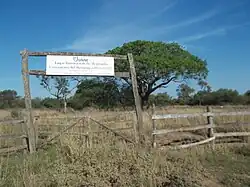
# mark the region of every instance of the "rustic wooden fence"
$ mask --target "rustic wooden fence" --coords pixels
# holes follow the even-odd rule
[[[27,123],[27,132],[29,139],[29,149],[30,153],[36,151],[36,146],[38,142],[37,132],[36,128],[33,123],[33,114],[31,98],[30,83],[30,75],[43,76],[61,76],[57,75],[47,74],[47,72],[43,70],[29,70],[29,57],[33,56],[34,57],[44,56],[46,57],[50,55],[59,56],[61,57],[66,56],[77,56],[81,57],[92,56],[93,58],[100,57],[110,57],[116,60],[126,60],[129,65],[129,72],[114,72],[114,77],[130,77],[131,79],[133,93],[135,106],[136,115],[137,123],[135,123],[136,127],[134,129],[136,133],[136,137],[135,142],[143,142],[143,136],[142,132],[143,122],[143,116],[142,109],[140,106],[140,99],[138,90],[138,86],[136,77],[136,70],[134,65],[134,61],[133,54],[129,53],[126,55],[99,54],[91,54],[75,52],[33,52],[25,49],[19,53],[22,57],[22,75],[23,79],[24,93]],[[69,72],[68,73],[69,76],[87,76],[89,75],[81,75],[77,73],[73,75]],[[94,73],[96,72],[91,72]],[[101,75],[96,75],[99,76]]]
[[[83,138],[86,146],[91,148],[92,144],[92,138],[93,134],[100,133],[109,132],[123,140],[123,141],[135,144],[134,138],[129,138],[120,133],[122,131],[134,130],[134,126],[132,124],[130,127],[122,128],[110,128],[107,123],[115,123],[113,122],[108,122],[104,123],[90,117],[86,116],[80,116],[44,117],[34,116],[34,123],[36,127],[36,131],[38,139],[37,142],[37,149],[41,148],[57,138],[64,134],[72,136],[75,136]],[[0,140],[5,140],[22,139],[22,145],[18,146],[8,146],[0,149],[0,154],[4,154],[24,150],[24,152],[29,151],[29,139],[27,131],[27,121],[23,120],[8,120],[6,121],[0,121],[0,125],[8,126],[10,129],[12,125],[20,125],[21,129],[20,133],[0,134]],[[72,120],[70,123],[66,124],[65,123],[61,124],[45,124],[47,123],[40,120],[59,120],[63,122],[70,119]],[[90,121],[100,127],[98,130],[91,130]],[[48,127],[54,130],[43,130],[42,131],[43,127]],[[77,128],[77,131],[69,132],[72,128]]]
[[[214,146],[216,137],[217,138],[228,137],[239,137],[250,136],[250,132],[226,132],[214,133],[214,128],[215,130],[217,126],[218,127],[214,122],[214,117],[219,116],[229,116],[250,115],[250,111],[238,112],[227,112],[213,113],[211,107],[207,107],[207,112],[203,113],[183,114],[168,114],[160,115],[155,113],[155,108],[153,105],[152,126],[152,145],[154,148],[158,147],[156,140],[158,134],[159,135],[164,135],[169,133],[191,131],[195,131],[205,129],[209,130],[208,131],[208,138],[204,140],[192,143],[174,146],[168,146],[168,148],[174,149],[187,148],[199,145],[205,144],[211,142],[213,147]],[[208,124],[189,127],[184,127],[176,129],[157,129],[156,121],[159,120],[168,119],[187,118],[191,118],[193,117],[206,117],[207,119],[207,123]],[[248,123],[244,125],[250,125],[250,123]]]
[[[15,126],[19,126],[21,130],[20,131],[19,133],[4,134],[0,134],[0,140],[11,140],[9,139],[19,140],[17,139],[21,140],[22,144],[18,146],[13,146],[5,148],[1,148],[0,150],[0,154],[8,153],[13,152],[24,150],[24,151],[28,148],[27,143],[28,145],[28,137],[25,129],[25,125],[24,120],[6,120],[4,121],[0,121],[0,125]]]

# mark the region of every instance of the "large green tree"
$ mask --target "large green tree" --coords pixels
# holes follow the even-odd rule
[[[121,46],[108,51],[107,54],[118,54],[125,55],[128,53],[133,53],[134,57],[137,76],[139,94],[141,98],[141,102],[142,106],[148,103],[149,97],[152,93],[158,89],[166,86],[172,82],[181,82],[190,79],[201,80],[206,79],[208,72],[207,65],[206,61],[203,60],[184,49],[180,45],[176,43],[170,43],[147,41],[137,40],[125,44]],[[128,62],[124,60],[119,60],[121,61],[117,62],[115,67],[116,71],[129,71],[129,66]],[[131,78],[122,78],[127,84],[131,86]]]
[[[85,107],[90,107],[90,106],[94,107],[105,108],[111,108],[116,106],[119,104],[120,96],[118,85],[116,84],[115,79],[105,78],[104,79],[100,78],[94,78],[92,79],[86,79],[81,82],[78,86],[75,95],[71,98],[70,103],[71,107],[75,109],[81,109]]]

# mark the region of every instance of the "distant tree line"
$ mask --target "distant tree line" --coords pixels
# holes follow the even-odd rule
[[[126,55],[128,52],[133,54],[137,77],[138,89],[142,108],[148,107],[153,103],[159,106],[176,105],[226,105],[230,104],[235,105],[237,104],[244,105],[250,104],[250,90],[243,94],[239,94],[238,90],[226,89],[223,88],[213,91],[210,86],[206,81],[208,74],[207,62],[192,54],[176,43],[169,43],[148,41],[136,40],[110,50],[105,54],[115,54]],[[38,76],[42,87],[47,90],[51,97],[45,98],[34,98],[32,104],[34,108],[64,108],[65,111],[69,107],[78,110],[88,107],[104,108],[102,109],[121,107],[130,107],[134,105],[131,79],[128,77],[117,78],[119,77],[109,77],[103,78],[99,77],[88,79],[84,77],[60,77]],[[24,107],[24,99],[18,95],[15,90],[4,90],[0,92],[0,108],[7,108]],[[179,85],[177,91],[177,98],[170,97],[167,93],[162,93],[154,94],[161,88],[166,88],[171,82]],[[120,72],[129,72],[129,64],[127,60],[117,60],[115,64],[115,71]],[[188,80],[196,81],[201,90],[196,91],[187,84]]]
[[[84,80],[78,87],[74,95],[69,98],[67,102],[68,106],[76,110],[80,110],[86,107],[92,107],[100,109],[104,109],[133,107],[134,105],[132,90],[126,87],[121,86],[116,84],[110,80],[91,79],[87,80]],[[153,104],[153,103],[157,106],[182,105],[250,105],[250,89],[243,94],[239,94],[237,90],[230,89],[226,89],[222,88],[214,91],[203,90],[196,92],[186,84],[181,84],[177,90],[177,97],[173,98],[166,93],[151,94],[149,98],[149,105]],[[0,92],[0,109],[17,108],[22,108],[25,106],[23,98],[19,96],[15,90],[4,90]],[[32,104],[33,108],[45,108],[56,109],[63,108],[64,106],[63,102],[56,98],[48,97],[43,99],[39,98],[32,98]]]

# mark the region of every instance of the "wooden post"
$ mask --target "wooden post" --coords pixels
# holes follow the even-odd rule
[[[26,122],[25,120],[27,132],[28,138],[28,148],[30,153],[32,153],[36,151],[36,145],[37,137],[36,139],[37,134],[33,123],[32,108],[31,101],[30,86],[28,68],[28,52],[25,48],[25,50],[21,52],[22,58],[22,73],[24,88],[25,105],[26,109]]]
[[[66,115],[67,111],[67,101],[65,97],[63,101],[64,103],[64,112]]]
[[[152,144],[153,148],[156,148],[157,144],[156,146],[156,140],[155,142],[156,138],[156,136],[154,133],[152,136]],[[156,130],[156,126],[155,121],[156,120],[152,119],[152,124],[153,130],[152,128],[153,132]],[[155,113],[155,104],[153,104],[152,109],[152,117]]]
[[[208,129],[208,137],[210,138],[214,137],[214,134],[213,127],[209,128]],[[208,125],[212,125],[213,126],[214,125],[213,120],[213,115],[212,117],[211,115],[207,117],[207,121]],[[212,112],[212,110],[211,106],[207,106],[207,112]],[[212,147],[214,150],[214,146],[215,142],[213,139],[212,143]]]
[[[128,53],[128,59],[130,66],[131,77],[133,93],[135,102],[136,111],[137,121],[137,125],[136,132],[138,136],[139,142],[143,144],[144,143],[143,139],[144,139],[142,131],[143,129],[143,117],[141,105],[140,98],[139,94],[138,89],[137,79],[136,72],[134,64],[134,61],[132,53]]]
[[[21,113],[23,117],[24,121],[25,122],[21,124],[22,134],[26,136],[23,138],[23,142],[22,142],[25,147],[26,145],[28,149],[29,147],[28,143],[27,130],[26,126],[27,118],[26,114],[22,111]],[[27,148],[26,150],[25,148],[23,153],[26,154],[27,152]]]
[[[89,116],[89,112],[87,115],[87,119],[86,117],[85,119],[87,123],[87,130],[86,141],[87,139],[86,143],[88,148],[92,148],[92,137],[91,128],[92,130]]]
[[[134,137],[136,144],[139,142],[139,138],[138,140],[139,137],[137,133],[137,122],[138,124],[137,115],[135,114],[133,114],[133,123]]]

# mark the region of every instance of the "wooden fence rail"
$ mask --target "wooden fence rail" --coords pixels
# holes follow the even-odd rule
[[[4,125],[8,124],[9,125],[18,125],[24,123],[24,120],[3,120],[5,121],[0,121],[0,125]]]
[[[208,125],[203,125],[192,127],[188,127],[176,129],[169,129],[171,130],[166,129],[158,130],[153,130],[152,134],[155,135],[160,135],[169,133],[178,132],[192,131],[208,128],[212,128],[215,126],[210,124]]]
[[[176,146],[169,147],[172,149],[177,149],[188,148],[193,147],[198,145],[202,145],[203,144],[208,143],[215,140],[216,137],[212,137],[198,142],[187,144]]]
[[[25,126],[24,120],[2,120],[4,121],[0,121],[0,125],[2,126],[5,125],[12,126],[21,125],[22,132],[18,134],[0,134],[0,140],[21,139],[22,141],[22,145],[10,147],[4,148],[0,148],[0,154],[4,154],[18,151],[22,151],[22,149],[25,153],[27,148],[28,148],[28,143],[27,145],[28,139],[28,137],[25,131],[25,129],[24,124]]]
[[[27,149],[27,145],[23,145],[19,146],[13,147],[4,148],[0,149],[0,155],[3,154],[8,154],[12,152],[21,151],[26,151]]]
[[[207,112],[203,113],[187,114],[162,114],[164,115],[155,114],[155,107],[153,104],[152,123],[152,145],[154,148],[157,147],[156,139],[156,135],[161,135],[176,132],[194,131],[204,129],[208,129],[208,138],[204,140],[198,142],[170,147],[172,149],[188,148],[191,147],[207,143],[212,142],[212,146],[214,147],[215,140],[216,138],[225,137],[233,137],[250,136],[250,132],[236,132],[218,133],[214,133],[214,128],[219,127],[214,124],[214,117],[223,116],[229,116],[250,115],[250,111],[236,112],[227,112],[213,113],[211,107],[207,107]],[[206,117],[207,119],[207,124],[191,127],[184,127],[176,129],[162,129],[158,130],[156,127],[156,120],[170,119],[183,118],[193,118],[195,117]],[[224,123],[226,124],[222,124],[222,126],[231,125],[236,123]],[[250,125],[250,123],[239,123],[242,125]]]
[[[68,117],[49,117],[41,118],[38,116],[34,116],[34,123],[38,122],[38,120],[43,120],[51,119],[49,120],[62,119],[73,119],[75,120],[70,123],[72,124],[61,124],[45,125],[41,123],[41,124],[37,125],[37,127],[63,127],[61,129],[57,129],[57,131],[44,131],[40,130],[37,128],[37,132],[35,133],[38,133],[39,137],[44,136],[49,136],[49,138],[44,142],[40,145],[38,145],[38,148],[40,148],[63,134],[69,135],[72,136],[84,136],[88,145],[86,146],[91,146],[91,142],[90,144],[92,134],[97,133],[99,133],[110,132],[126,141],[134,144],[135,142],[134,141],[129,139],[123,135],[118,132],[122,131],[133,130],[134,128],[135,127],[117,128],[111,128],[96,120],[86,116]],[[22,132],[17,134],[0,134],[0,140],[21,139],[23,140],[23,145],[19,146],[3,148],[0,148],[0,154],[4,154],[12,152],[29,149],[29,145],[28,142],[29,138],[28,135],[25,130],[28,126],[24,127],[25,123],[25,120],[6,120],[4,121],[0,121],[0,125],[22,125]],[[84,125],[84,120],[88,121],[92,121],[97,124],[101,127],[101,129],[96,131],[88,129],[87,131],[83,132],[69,132],[67,131],[74,127],[80,128],[84,128],[89,125]],[[108,124],[112,122],[107,122],[107,124]],[[125,122],[127,121],[122,121]]]
[[[167,114],[159,115],[154,114],[152,117],[153,120],[166,119],[182,118],[195,117],[206,117],[213,116],[211,117],[222,116],[231,116],[246,115],[250,115],[250,111],[245,111],[241,112],[224,112],[216,113],[210,112],[202,113],[186,114]]]
[[[16,134],[0,134],[0,139],[20,139],[27,138],[27,135],[19,134],[20,135]]]

